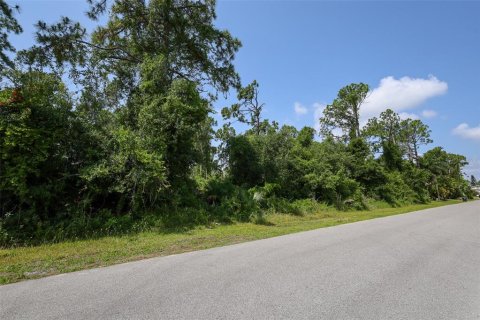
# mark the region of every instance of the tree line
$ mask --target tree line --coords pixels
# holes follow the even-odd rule
[[[364,83],[354,83],[341,88],[336,99],[326,107],[320,122],[320,139],[316,139],[317,132],[311,127],[296,128],[263,118],[259,84],[255,81],[243,86],[232,62],[242,43],[227,31],[215,27],[215,1],[171,0],[87,0],[89,6],[88,17],[94,21],[106,16],[106,23],[100,24],[90,34],[82,25],[65,16],[53,24],[36,22],[35,44],[29,49],[17,51],[9,41],[9,35],[22,33],[22,29],[15,17],[17,8],[0,1],[0,245],[17,245],[135,231],[151,228],[182,228],[214,222],[251,221],[261,222],[265,211],[299,213],[318,202],[324,202],[342,209],[366,209],[371,198],[395,205],[472,195],[468,182],[463,178],[462,169],[467,163],[464,156],[448,153],[439,146],[422,154],[420,148],[432,142],[428,126],[419,120],[400,120],[399,115],[388,109],[361,127],[360,110],[370,88]],[[237,103],[222,110],[223,124],[219,127],[213,117],[215,100],[233,90],[237,92]],[[244,132],[235,132],[233,122],[245,123],[250,128]]]

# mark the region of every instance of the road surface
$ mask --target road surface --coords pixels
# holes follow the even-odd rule
[[[477,201],[366,221],[196,252],[157,258],[7,285],[0,287],[0,319],[256,319],[480,319],[480,201]]]

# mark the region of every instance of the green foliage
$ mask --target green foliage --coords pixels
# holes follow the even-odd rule
[[[409,160],[415,163],[418,167],[420,159],[419,154],[419,150],[420,146],[429,144],[434,141],[430,138],[430,131],[429,127],[419,120],[405,119],[400,124],[401,128],[401,138],[406,150]]]
[[[203,124],[207,122],[209,109],[206,101],[201,98],[194,83],[184,80],[175,80],[165,96],[155,97],[150,101],[147,101],[145,105],[139,112],[139,135],[152,149],[163,153],[163,157],[166,165],[169,184],[175,186],[186,183],[190,174],[190,168],[198,161],[200,156],[195,146],[195,134],[201,129]]]
[[[256,135],[259,135],[261,131],[265,129],[261,119],[261,114],[265,103],[260,103],[258,97],[259,93],[258,89],[259,85],[255,79],[253,82],[245,87],[238,89],[237,98],[240,102],[234,104],[229,108],[223,108],[221,112],[222,115],[225,120],[235,118],[239,121],[247,124],[251,126],[253,131]]]
[[[227,150],[229,162],[229,171],[233,181],[237,185],[249,188],[261,183],[262,179],[262,169],[260,166],[260,159],[258,154],[248,137],[242,135],[242,136],[233,137],[228,140]]]
[[[250,221],[269,226],[268,213],[278,213],[302,216],[328,205],[347,211],[368,209],[368,199],[385,200],[393,206],[414,202],[427,202],[432,198],[453,198],[473,195],[468,182],[463,178],[462,169],[466,164],[466,158],[435,148],[420,155],[419,148],[431,143],[429,127],[418,120],[400,120],[399,115],[389,109],[369,121],[365,129],[360,128],[360,109],[369,91],[368,84],[354,83],[341,89],[320,120],[323,141],[315,141],[315,130],[307,126],[301,129],[268,121],[262,117],[264,104],[259,99],[259,84],[255,81],[242,88],[232,62],[241,42],[215,26],[215,2],[211,0],[196,1],[188,0],[113,0],[87,0],[91,7],[87,15],[95,21],[108,11],[108,16],[90,36],[83,26],[67,17],[52,25],[40,21],[36,26],[37,45],[18,53],[14,64],[5,53],[15,51],[8,41],[8,34],[22,32],[11,9],[4,1],[0,0],[0,214],[0,245],[20,245],[146,231],[183,231],[199,225]],[[219,93],[227,93],[232,88],[237,90],[237,102],[221,111],[225,122],[215,131],[213,102]],[[247,124],[250,128],[242,133],[235,132],[230,119]],[[63,78],[77,87],[78,92],[70,92]]]
[[[3,0],[0,0],[0,73],[3,73],[4,67],[13,67],[13,63],[7,53],[8,52],[16,52],[15,48],[10,42],[8,38],[9,33],[19,34],[23,31],[22,28],[14,16],[14,10],[18,11],[19,7],[17,5],[13,8]]]
[[[393,206],[399,206],[404,203],[411,203],[415,197],[413,190],[406,184],[400,172],[394,171],[387,173],[387,179],[386,183],[378,187],[377,192],[381,199],[386,201]]]
[[[394,143],[391,141],[383,141],[382,144],[383,153],[380,158],[384,165],[386,169],[391,171],[394,170],[402,170],[403,161],[402,156],[402,152],[399,145]]]
[[[363,135],[367,137],[372,139],[373,150],[377,152],[386,144],[387,146],[398,145],[401,141],[402,137],[402,133],[400,119],[399,115],[392,110],[388,109],[381,113],[379,118],[374,117],[368,120],[367,124],[363,130]]]
[[[80,164],[85,157],[82,153],[85,136],[82,127],[71,108],[71,102],[64,86],[57,77],[43,73],[32,72],[24,74],[15,74],[18,85],[15,89],[5,89],[6,92],[11,92],[11,97],[8,102],[0,107],[0,211],[4,227],[22,229],[26,233],[34,231],[36,225],[63,215],[74,202],[79,193],[80,182],[78,176]]]
[[[315,130],[313,128],[309,127],[303,127],[299,132],[297,138],[298,143],[302,146],[300,147],[306,148],[310,147],[314,141],[315,134]]]
[[[204,192],[204,198],[208,206],[208,208],[212,216],[220,221],[227,222],[234,220],[241,221],[248,221],[251,217],[259,209],[252,193],[245,189],[234,185],[229,179],[225,179],[218,177],[214,177],[209,180]]]
[[[109,142],[108,148],[113,151],[107,158],[100,160],[93,165],[84,168],[81,173],[81,177],[85,180],[87,189],[93,195],[97,198],[110,198],[118,214],[131,209],[135,210],[148,208],[157,202],[160,192],[168,186],[168,182],[166,176],[166,170],[162,155],[148,148],[143,140],[130,130],[123,128],[117,128],[112,133],[112,138]]]
[[[441,199],[457,198],[459,197],[470,196],[470,189],[467,182],[463,177],[462,168],[468,164],[464,156],[455,154],[447,153],[440,146],[426,152],[420,160],[420,166],[430,172],[429,191],[431,196]]]
[[[428,188],[430,177],[430,171],[417,167],[410,162],[406,162],[402,167],[401,175],[404,181],[407,185],[413,192],[413,202],[418,203],[427,203],[431,198]]]
[[[166,70],[166,78],[170,81],[177,79],[186,79],[200,85],[211,86],[222,92],[227,92],[230,87],[238,85],[239,79],[232,62],[241,44],[239,40],[235,38],[226,30],[218,30],[214,24],[215,14],[215,0],[200,1],[184,0],[167,1],[153,0],[149,1],[137,0],[115,0],[108,4],[92,0],[92,9],[89,13],[92,18],[98,19],[108,10],[108,20],[106,24],[98,26],[90,39],[87,39],[83,28],[77,23],[65,18],[60,23],[50,26],[43,22],[38,23],[37,37],[48,58],[62,64],[66,62],[82,66],[86,56],[101,62],[98,67],[110,76],[109,85],[112,96],[118,101],[128,96],[136,90],[139,69],[146,59],[159,54],[165,58]]]
[[[369,89],[368,85],[363,83],[353,83],[342,88],[338,93],[337,97],[332,104],[326,106],[323,112],[323,116],[320,120],[321,132],[325,137],[330,136],[334,136],[332,130],[336,128],[341,130],[341,136],[337,137],[345,141],[360,137],[360,108],[368,93]]]

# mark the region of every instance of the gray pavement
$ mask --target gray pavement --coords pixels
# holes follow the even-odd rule
[[[7,285],[0,287],[0,319],[262,319],[480,319],[480,201],[477,201],[295,234],[196,252],[157,258]]]

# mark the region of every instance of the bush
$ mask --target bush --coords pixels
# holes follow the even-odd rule
[[[411,188],[404,182],[400,173],[396,171],[394,171],[387,174],[387,183],[379,187],[378,187],[376,191],[380,198],[384,200],[393,206],[399,206],[403,203],[411,203],[415,201],[415,194]]]
[[[192,228],[198,225],[204,225],[208,224],[210,220],[208,212],[202,208],[178,208],[178,209],[167,212],[161,217],[161,221],[163,222],[162,226],[167,229],[182,231]]]
[[[253,215],[257,214],[260,209],[259,205],[254,198],[254,192],[235,185],[230,180],[217,177],[215,177],[206,183],[203,197],[207,205],[208,210],[213,218],[223,222],[240,221],[250,221]]]

